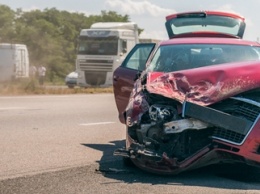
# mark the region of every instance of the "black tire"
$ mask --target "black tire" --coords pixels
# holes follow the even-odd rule
[[[68,85],[68,88],[73,89],[74,87],[74,85]]]

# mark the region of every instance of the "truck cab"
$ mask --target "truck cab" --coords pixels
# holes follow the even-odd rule
[[[113,71],[121,64],[125,57],[132,48],[139,42],[138,37],[138,28],[136,24],[132,22],[100,22],[92,25],[90,29],[85,29],[81,30],[78,43],[76,65],[76,70],[79,74],[78,77],[77,84],[82,87],[95,86],[108,86],[112,85],[112,79]]]

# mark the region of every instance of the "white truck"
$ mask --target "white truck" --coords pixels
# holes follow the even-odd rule
[[[112,74],[115,69],[120,65],[126,56],[129,51],[139,42],[138,35],[138,28],[136,23],[130,22],[98,22],[100,23],[95,23],[88,29],[82,29],[80,33],[78,47],[77,51],[76,68],[76,72],[78,72],[77,84],[81,87],[86,87],[95,85],[102,86],[107,86],[112,85]]]
[[[21,78],[25,78],[29,77],[29,55],[28,53],[27,46],[22,44],[0,43],[0,80],[1,82],[6,81],[10,81],[14,79]]]

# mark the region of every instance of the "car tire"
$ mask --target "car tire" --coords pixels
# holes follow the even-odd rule
[[[68,85],[68,88],[73,89],[74,87],[74,85]]]

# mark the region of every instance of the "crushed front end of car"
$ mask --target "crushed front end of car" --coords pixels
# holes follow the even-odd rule
[[[136,166],[147,171],[162,174],[176,174],[184,171],[222,162],[225,163],[242,163],[260,167],[260,79],[260,62],[256,61],[212,66],[167,73],[159,72],[147,72],[139,79],[136,82],[127,107],[125,113],[126,124],[127,128],[126,147],[121,149],[116,150],[114,154],[130,158]]]

